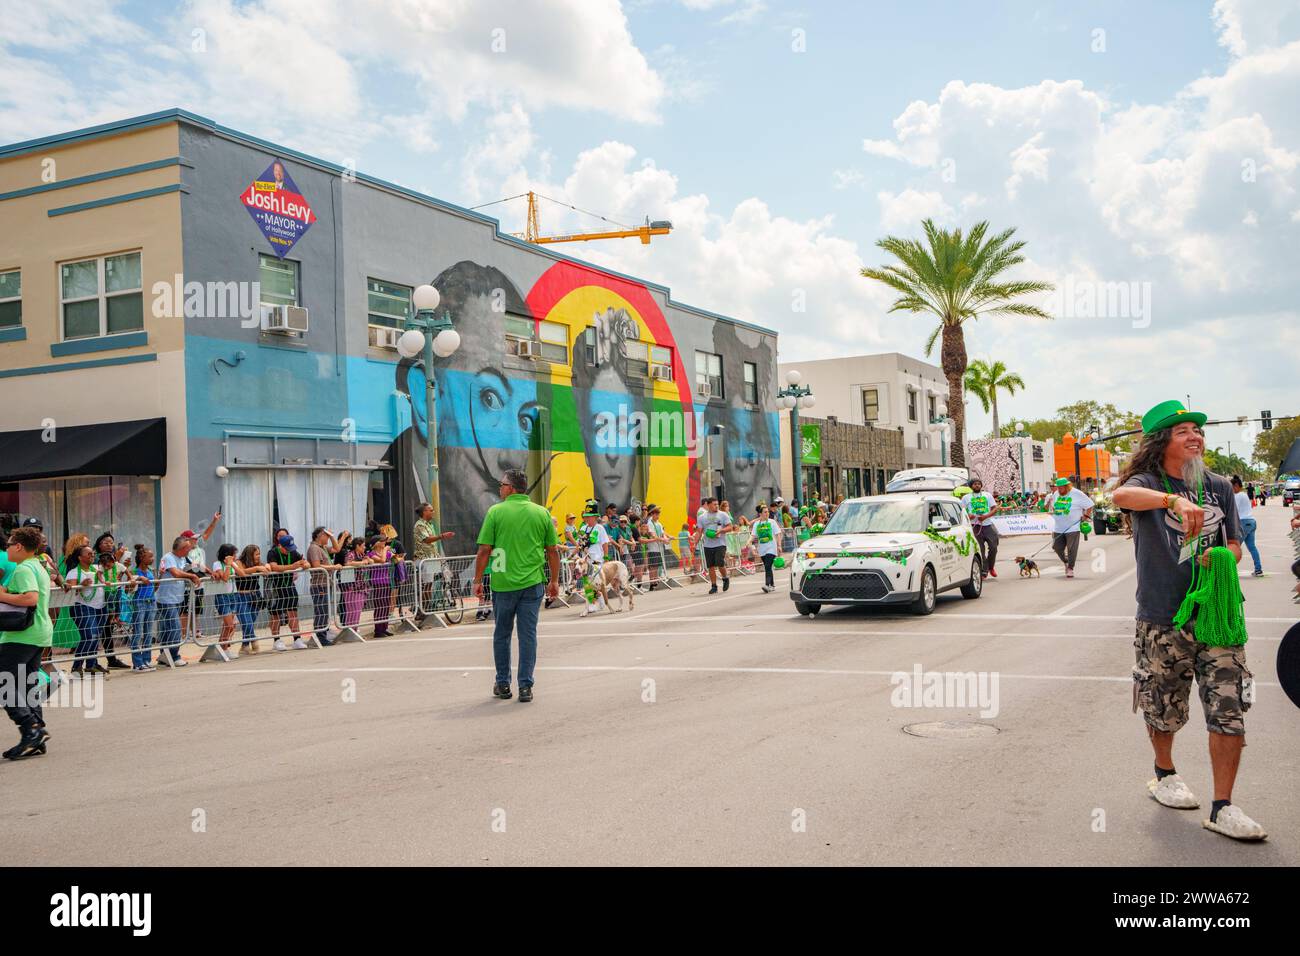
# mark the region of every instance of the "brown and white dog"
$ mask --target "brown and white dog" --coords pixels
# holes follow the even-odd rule
[[[1024,577],[1041,576],[1038,565],[1030,558],[1017,556],[1013,559],[1019,565],[1020,571],[1020,576]]]
[[[585,553],[579,553],[574,562],[574,571],[576,588],[579,592],[583,591],[580,581],[584,575],[593,575],[592,586],[597,596],[596,604],[588,603],[584,594],[584,607],[579,616],[584,617],[596,610],[605,609],[610,613],[616,613],[614,609],[608,605],[606,598],[611,591],[618,596],[619,603],[618,612],[622,612],[624,594],[628,599],[628,610],[634,609],[635,593],[629,585],[630,574],[626,564],[618,560],[605,560],[593,572],[589,558]]]

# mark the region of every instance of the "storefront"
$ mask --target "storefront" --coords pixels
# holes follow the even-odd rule
[[[888,479],[904,467],[903,435],[896,429],[883,429],[837,421],[833,418],[823,419],[801,418],[800,467],[804,498],[828,501],[883,493]],[[782,415],[783,476],[786,480],[786,494],[793,496],[788,454],[789,444],[789,416]]]

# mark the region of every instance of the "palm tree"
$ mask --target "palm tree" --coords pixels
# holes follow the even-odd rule
[[[964,434],[963,383],[967,362],[962,324],[983,315],[1017,315],[1050,319],[1050,315],[1036,306],[1012,301],[1020,296],[1051,291],[1054,286],[1045,282],[999,280],[1000,274],[1023,262],[1023,241],[1012,241],[1015,230],[1011,228],[986,240],[988,221],[977,223],[965,237],[960,229],[950,231],[938,229],[930,218],[923,221],[926,242],[889,236],[876,242],[878,247],[895,256],[902,264],[861,270],[862,276],[880,281],[902,294],[888,310],[933,314],[940,323],[926,342],[925,354],[929,357],[938,338],[942,336],[941,365],[949,386],[948,410],[954,425],[952,463],[964,467]]]
[[[1019,374],[1008,372],[1002,361],[986,362],[982,360],[976,360],[970,363],[964,377],[964,389],[977,398],[986,413],[992,410],[993,428],[992,435],[997,438],[1000,434],[997,398],[998,389],[1007,391],[1009,395],[1014,394],[1016,390],[1026,388]]]

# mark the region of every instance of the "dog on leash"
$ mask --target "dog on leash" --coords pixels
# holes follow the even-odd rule
[[[1018,557],[1013,558],[1020,568],[1020,576],[1028,578],[1037,575],[1041,577],[1041,573],[1038,566],[1035,561],[1030,558],[1022,557]]]
[[[624,594],[628,599],[628,609],[633,610],[635,593],[630,586],[630,575],[626,564],[618,560],[606,560],[593,570],[588,555],[580,554],[575,562],[574,569],[575,577],[579,582],[584,577],[591,577],[590,584],[596,596],[595,604],[587,600],[584,592],[584,607],[579,616],[583,618],[594,611],[604,609],[611,613],[617,613],[606,601],[611,592],[617,595],[619,602],[618,612],[622,612]]]

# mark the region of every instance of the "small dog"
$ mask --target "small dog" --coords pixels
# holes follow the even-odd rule
[[[1020,576],[1028,578],[1037,575],[1041,577],[1041,573],[1037,564],[1030,558],[1016,556],[1014,560],[1018,565],[1020,569]]]
[[[596,594],[596,603],[587,602],[584,594],[584,607],[579,616],[584,617],[596,610],[605,609],[610,613],[617,612],[607,604],[607,596],[611,590],[617,595],[619,602],[618,612],[622,612],[624,594],[628,599],[628,609],[633,610],[635,593],[629,585],[629,570],[621,560],[606,560],[593,572],[589,559],[585,554],[580,554],[574,564],[575,580],[580,582],[584,576],[593,575],[591,585]]]

